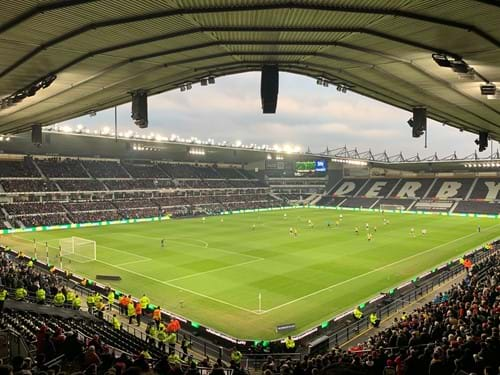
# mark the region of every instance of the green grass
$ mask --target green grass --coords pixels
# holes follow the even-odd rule
[[[25,252],[32,254],[32,240],[47,241],[56,248],[59,239],[74,236],[95,240],[97,244],[97,261],[82,263],[64,259],[64,266],[73,272],[92,279],[98,274],[119,274],[123,280],[109,283],[113,288],[138,296],[146,292],[155,304],[207,326],[239,338],[250,339],[274,339],[276,324],[296,323],[296,334],[316,325],[368,299],[469,250],[499,235],[500,222],[496,219],[440,216],[436,215],[385,214],[391,223],[383,226],[383,215],[378,213],[342,211],[344,218],[339,228],[326,226],[328,221],[335,222],[341,211],[316,209],[292,209],[284,211],[273,211],[224,216],[224,222],[218,217],[207,217],[205,224],[201,218],[17,234],[9,240],[24,245]],[[365,223],[378,228],[371,243],[366,240]],[[298,238],[289,236],[289,227],[298,228]],[[167,248],[160,248],[160,238],[167,238]],[[262,294],[262,311],[258,311],[258,293]],[[409,234],[412,227],[417,231],[416,239]],[[419,235],[422,228],[427,228],[428,236]],[[314,228],[308,228],[307,219],[313,220]],[[55,251],[51,250],[52,262],[56,263]],[[360,227],[360,235],[355,235],[354,226]],[[478,223],[483,230],[477,234]]]

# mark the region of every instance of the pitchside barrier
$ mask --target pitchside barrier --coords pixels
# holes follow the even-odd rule
[[[332,210],[347,211],[376,212],[392,213],[415,214],[431,215],[452,216],[468,217],[489,218],[500,218],[500,215],[496,215],[472,213],[456,213],[442,212],[397,210],[391,209],[384,210],[378,209],[362,208],[340,207],[336,206],[296,205],[291,206],[237,210],[220,212],[220,215],[226,215],[248,213],[305,208],[328,209]],[[6,234],[55,230],[80,228],[111,225],[122,224],[128,224],[146,222],[162,221],[171,219],[172,217],[168,216],[133,219],[124,219],[111,221],[89,222],[85,223],[53,225],[54,226],[42,226],[22,228],[6,229],[1,229],[1,234]]]

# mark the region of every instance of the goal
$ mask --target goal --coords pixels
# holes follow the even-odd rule
[[[379,210],[382,211],[402,211],[406,210],[406,207],[402,205],[388,204],[382,204],[379,206]]]
[[[96,242],[92,240],[87,239],[78,237],[70,237],[68,238],[64,238],[59,240],[59,244],[60,248],[61,256],[72,260],[78,262],[83,263],[97,260],[96,259]]]

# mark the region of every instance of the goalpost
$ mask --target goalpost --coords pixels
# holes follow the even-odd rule
[[[96,242],[92,240],[87,239],[78,237],[71,237],[67,238],[59,239],[60,252],[60,256],[82,263],[88,262],[96,260]]]
[[[381,211],[402,211],[406,210],[406,207],[402,205],[388,204],[380,204],[379,209]]]

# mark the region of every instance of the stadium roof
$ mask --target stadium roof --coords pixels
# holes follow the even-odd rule
[[[415,106],[427,106],[429,117],[452,126],[471,131],[486,130],[495,139],[500,139],[500,93],[495,100],[488,100],[480,91],[480,84],[500,82],[500,6],[496,0],[461,0],[449,1],[427,0],[343,0],[335,1],[303,0],[299,1],[165,0],[86,0],[56,1],[15,0],[3,2],[0,8],[0,98],[5,99],[0,110],[0,133],[6,134],[26,130],[33,122],[46,125],[107,108],[130,101],[130,91],[145,89],[150,95],[177,88],[187,82],[198,82],[201,78],[259,70],[263,64],[279,64],[280,70],[307,75],[345,86],[353,91],[408,110]],[[432,54],[437,54],[456,69],[438,66]],[[23,99],[13,106],[8,106],[15,98]]]

